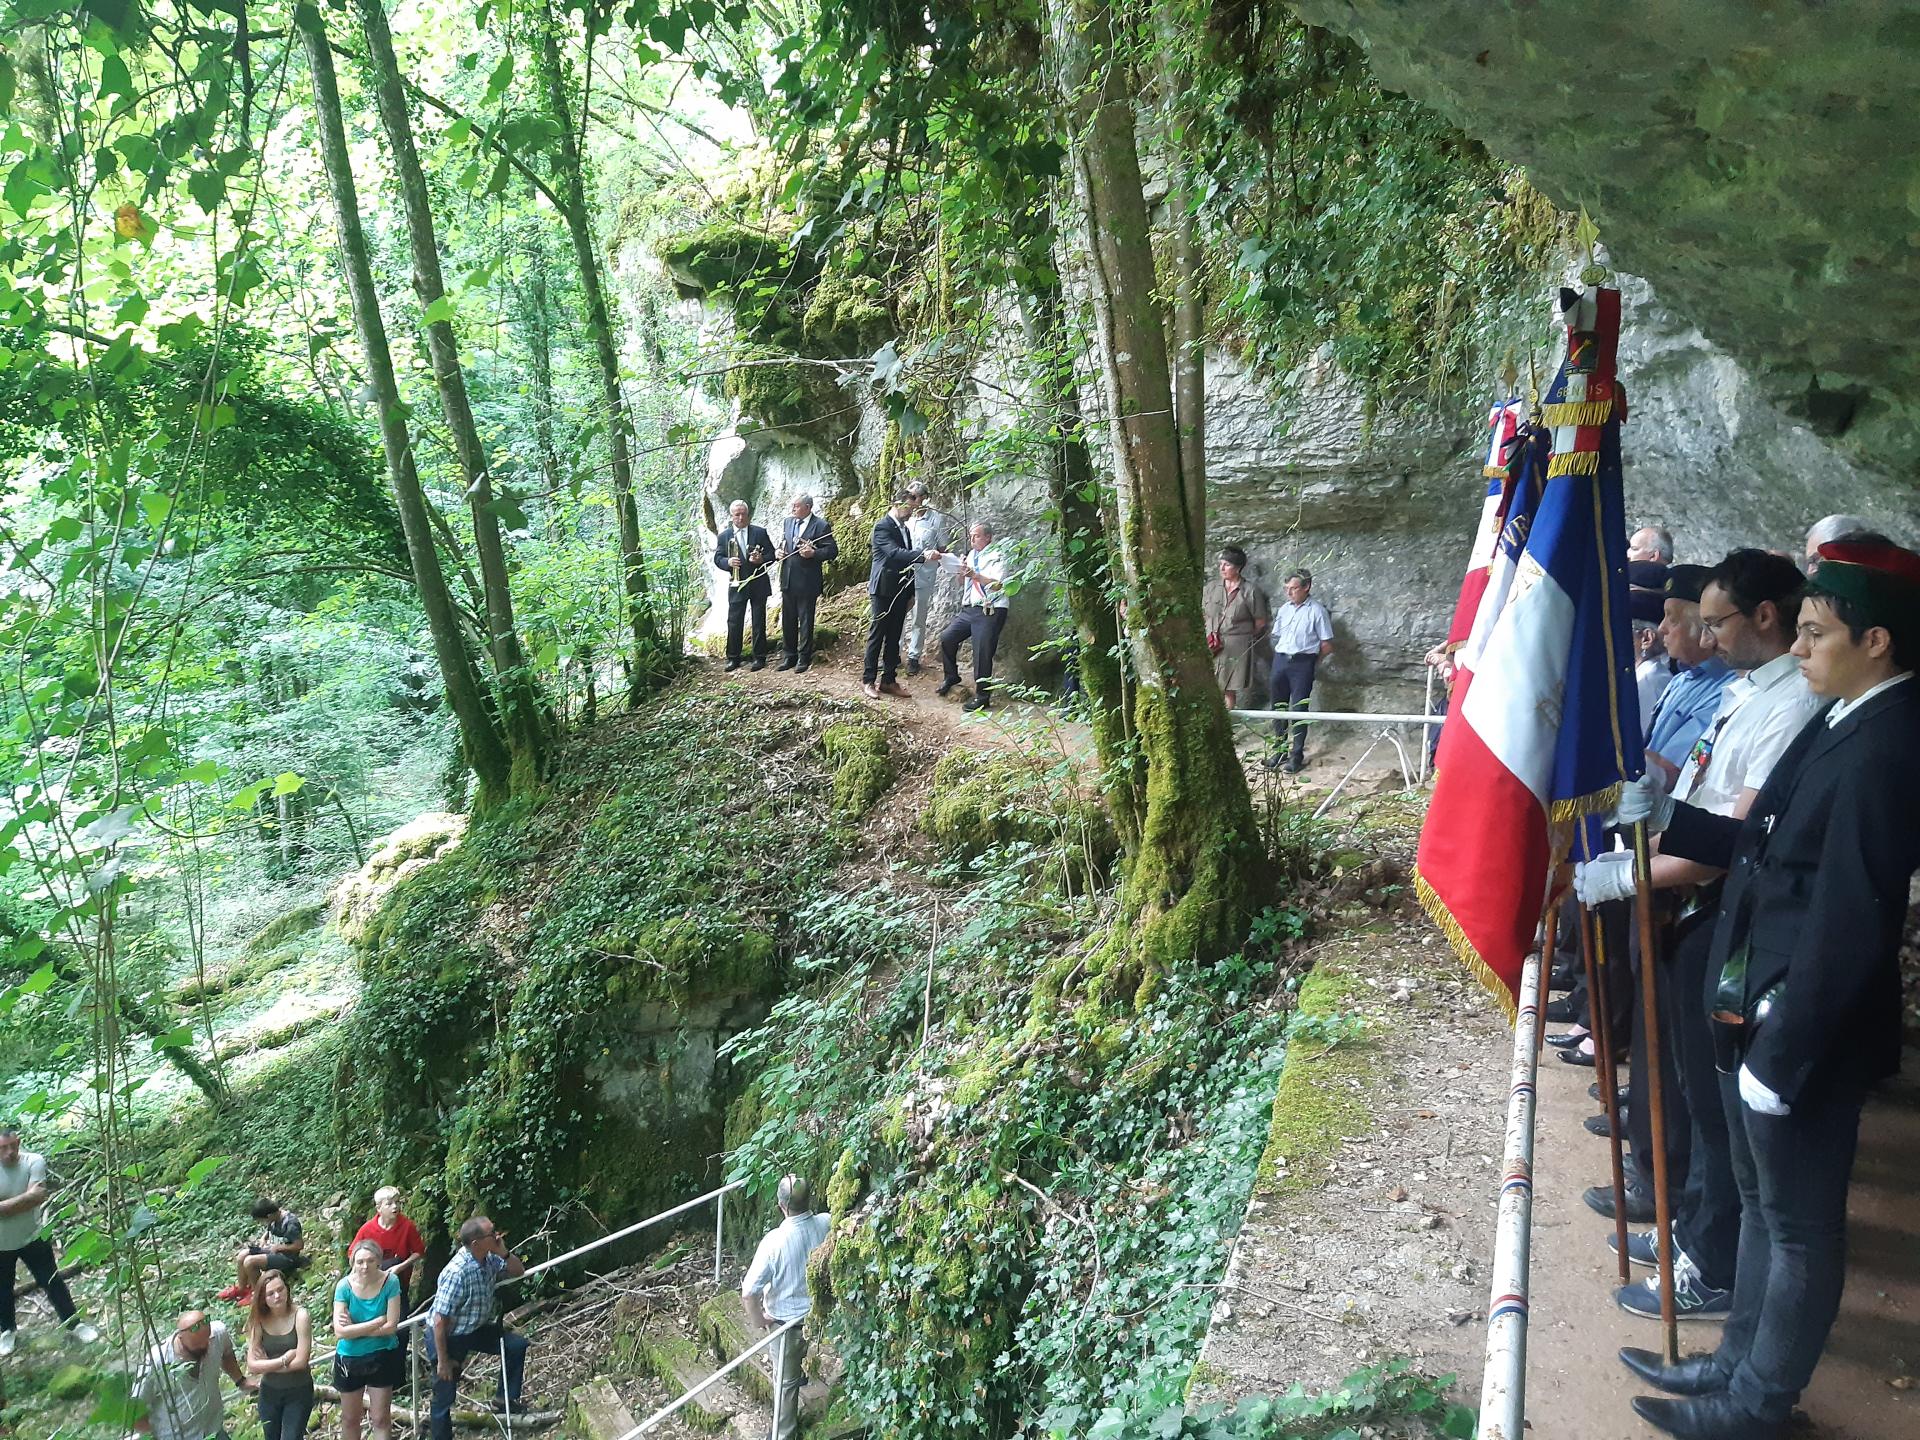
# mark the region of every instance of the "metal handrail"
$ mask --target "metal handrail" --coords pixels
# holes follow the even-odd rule
[[[803,1318],[787,1321],[664,1407],[658,1410],[620,1437],[619,1440],[636,1440],[681,1409],[789,1331],[805,1323]],[[775,1374],[773,1429],[777,1435],[781,1415],[785,1358],[783,1353],[780,1373]]]

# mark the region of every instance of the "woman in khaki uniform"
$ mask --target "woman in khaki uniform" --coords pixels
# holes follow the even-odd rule
[[[1244,550],[1232,545],[1224,547],[1218,557],[1218,576],[1206,585],[1203,602],[1209,648],[1214,657],[1216,675],[1229,710],[1249,690],[1255,670],[1255,650],[1272,622],[1269,596],[1243,575],[1246,559]]]

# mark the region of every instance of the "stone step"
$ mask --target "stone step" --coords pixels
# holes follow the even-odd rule
[[[563,1432],[570,1440],[619,1440],[634,1428],[635,1420],[609,1378],[600,1377],[577,1386],[569,1393]]]
[[[700,1335],[714,1365],[724,1364],[743,1353],[761,1338],[748,1324],[740,1294],[732,1289],[722,1290],[699,1308]],[[746,1392],[770,1413],[773,1395],[773,1383],[769,1351],[764,1351],[732,1374]],[[811,1379],[801,1389],[801,1415],[803,1424],[811,1428],[827,1414],[832,1396],[828,1387]]]
[[[707,1378],[715,1367],[697,1341],[676,1331],[662,1329],[642,1332],[639,1347],[647,1369],[666,1386],[670,1395],[681,1395]],[[738,1388],[723,1380],[683,1407],[678,1414],[690,1429],[715,1434],[727,1428],[734,1417],[752,1406]]]

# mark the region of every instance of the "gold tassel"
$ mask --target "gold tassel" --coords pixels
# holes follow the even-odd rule
[[[1483,465],[1483,478],[1490,478],[1505,479],[1509,473],[1506,466]]]
[[[1597,426],[1606,424],[1612,415],[1613,402],[1609,401],[1564,402],[1544,406],[1543,421],[1547,426],[1556,428],[1568,426]]]
[[[1550,824],[1567,823],[1595,815],[1609,813],[1617,806],[1622,787],[1619,781],[1587,795],[1554,801],[1550,811]]]
[[[1447,909],[1444,902],[1417,870],[1414,875],[1417,898],[1423,909],[1447,938],[1460,961],[1500,1006],[1510,1025],[1517,1022],[1517,1001],[1505,984],[1483,960],[1463,930]]]
[[[1600,458],[1599,451],[1556,452],[1551,458],[1548,469],[1548,479],[1568,475],[1593,476],[1597,474]]]

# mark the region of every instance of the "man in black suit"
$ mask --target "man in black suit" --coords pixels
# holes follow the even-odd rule
[[[753,648],[750,670],[764,669],[766,646],[766,606],[771,593],[770,569],[775,549],[765,528],[750,523],[750,509],[745,501],[735,500],[729,508],[730,524],[718,534],[713,564],[729,576],[726,671],[737,670],[742,663],[743,628],[747,612],[751,607]]]
[[[1717,1351],[1667,1366],[1657,1353],[1627,1348],[1620,1357],[1636,1374],[1683,1399],[1635,1398],[1634,1409],[1655,1426],[1684,1440],[1777,1440],[1788,1432],[1793,1406],[1812,1376],[1838,1310],[1844,1280],[1846,1199],[1866,1090],[1899,1068],[1902,988],[1897,959],[1912,875],[1920,862],[1920,693],[1911,672],[1920,650],[1920,556],[1887,542],[1825,543],[1800,614],[1794,651],[1810,689],[1831,701],[1795,736],[1743,820],[1678,804],[1644,780],[1626,787],[1616,818],[1663,831],[1660,851],[1729,870],[1708,964],[1708,1003],[1742,1209],[1733,1304]]]
[[[901,633],[914,603],[914,564],[922,560],[938,560],[938,550],[916,550],[907,523],[916,503],[913,497],[903,491],[893,497],[889,511],[878,520],[872,533],[869,587],[871,620],[863,674],[864,691],[869,699],[879,699],[882,693],[905,696],[908,692],[895,681],[899,666]]]
[[[813,514],[813,498],[804,492],[794,498],[775,557],[778,561],[782,604],[783,659],[778,669],[805,673],[811,666],[816,605],[824,587],[823,563],[837,557],[837,543],[826,521]]]

